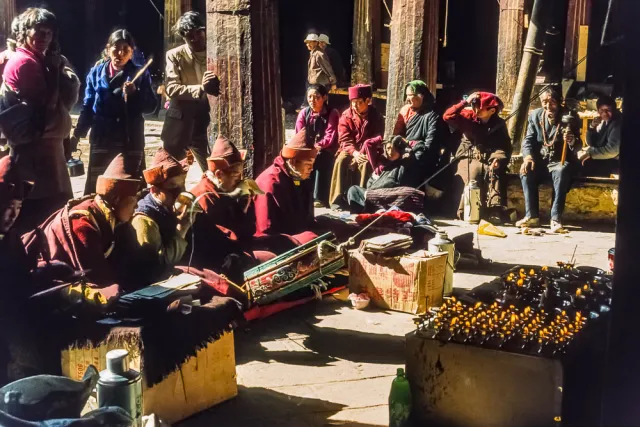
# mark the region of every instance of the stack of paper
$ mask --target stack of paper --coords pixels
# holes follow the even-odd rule
[[[172,277],[165,281],[159,282],[134,292],[121,296],[119,302],[125,305],[134,303],[140,301],[146,301],[161,300],[173,295],[178,296],[198,290],[202,280],[197,276],[185,273],[182,274]]]
[[[384,254],[394,252],[401,250],[407,249],[412,245],[413,241],[410,236],[394,233],[383,235],[364,240],[361,244],[361,251],[379,254]]]

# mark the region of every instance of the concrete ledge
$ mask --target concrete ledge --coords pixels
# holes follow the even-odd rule
[[[567,197],[563,218],[567,221],[596,221],[610,223],[614,223],[617,215],[617,200],[618,180],[610,178],[582,177],[575,180]],[[516,209],[520,218],[524,216],[524,197],[520,177],[516,174],[508,174],[508,207]],[[548,219],[550,214],[552,195],[552,187],[550,182],[542,184],[539,188],[540,196],[540,214],[542,218]]]

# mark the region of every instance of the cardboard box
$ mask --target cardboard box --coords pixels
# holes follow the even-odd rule
[[[437,253],[431,253],[421,250],[410,254],[398,257],[386,257],[361,253],[360,251],[352,251],[349,263],[349,288],[351,292],[358,293],[364,292],[369,294],[373,304],[381,308],[417,314],[425,313],[429,307],[438,306],[442,304],[443,287],[447,256],[447,252]]]
[[[167,423],[174,423],[237,396],[238,392],[236,377],[233,331],[224,334],[221,338],[198,351],[196,356],[190,358],[160,383],[148,388],[143,380],[143,389],[144,415],[155,414]],[[93,364],[100,372],[106,368],[106,353],[115,348],[105,344],[98,347],[88,347],[69,349],[62,352],[62,374],[68,377],[79,380],[89,364]],[[132,342],[125,348],[129,351],[130,367],[140,371],[140,350],[144,343]]]

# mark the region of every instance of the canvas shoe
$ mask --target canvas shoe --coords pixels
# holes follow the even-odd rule
[[[561,222],[556,220],[551,220],[550,227],[551,232],[561,234],[566,234],[570,232],[567,229],[563,227]]]
[[[530,228],[535,227],[539,227],[540,226],[540,222],[539,218],[533,218],[525,217],[520,220],[516,222],[516,226],[519,227],[528,227]]]

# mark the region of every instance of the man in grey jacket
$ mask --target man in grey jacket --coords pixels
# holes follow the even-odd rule
[[[587,134],[587,141],[588,147],[578,153],[578,157],[583,165],[583,175],[588,176],[603,176],[607,177],[613,173],[617,173],[618,167],[621,136],[622,115],[617,109],[616,103],[614,99],[605,95],[597,100],[598,117],[594,119],[589,128]]]
[[[219,95],[219,79],[213,72],[207,71],[206,56],[206,40],[205,21],[198,12],[188,12],[179,18],[174,28],[175,32],[184,39],[185,44],[167,52],[166,56],[165,75],[166,94],[170,101],[161,135],[163,142],[163,148],[178,160],[184,159],[189,149],[204,172],[208,169],[206,160],[209,154],[207,131],[210,120],[208,99],[206,94],[215,96]]]

